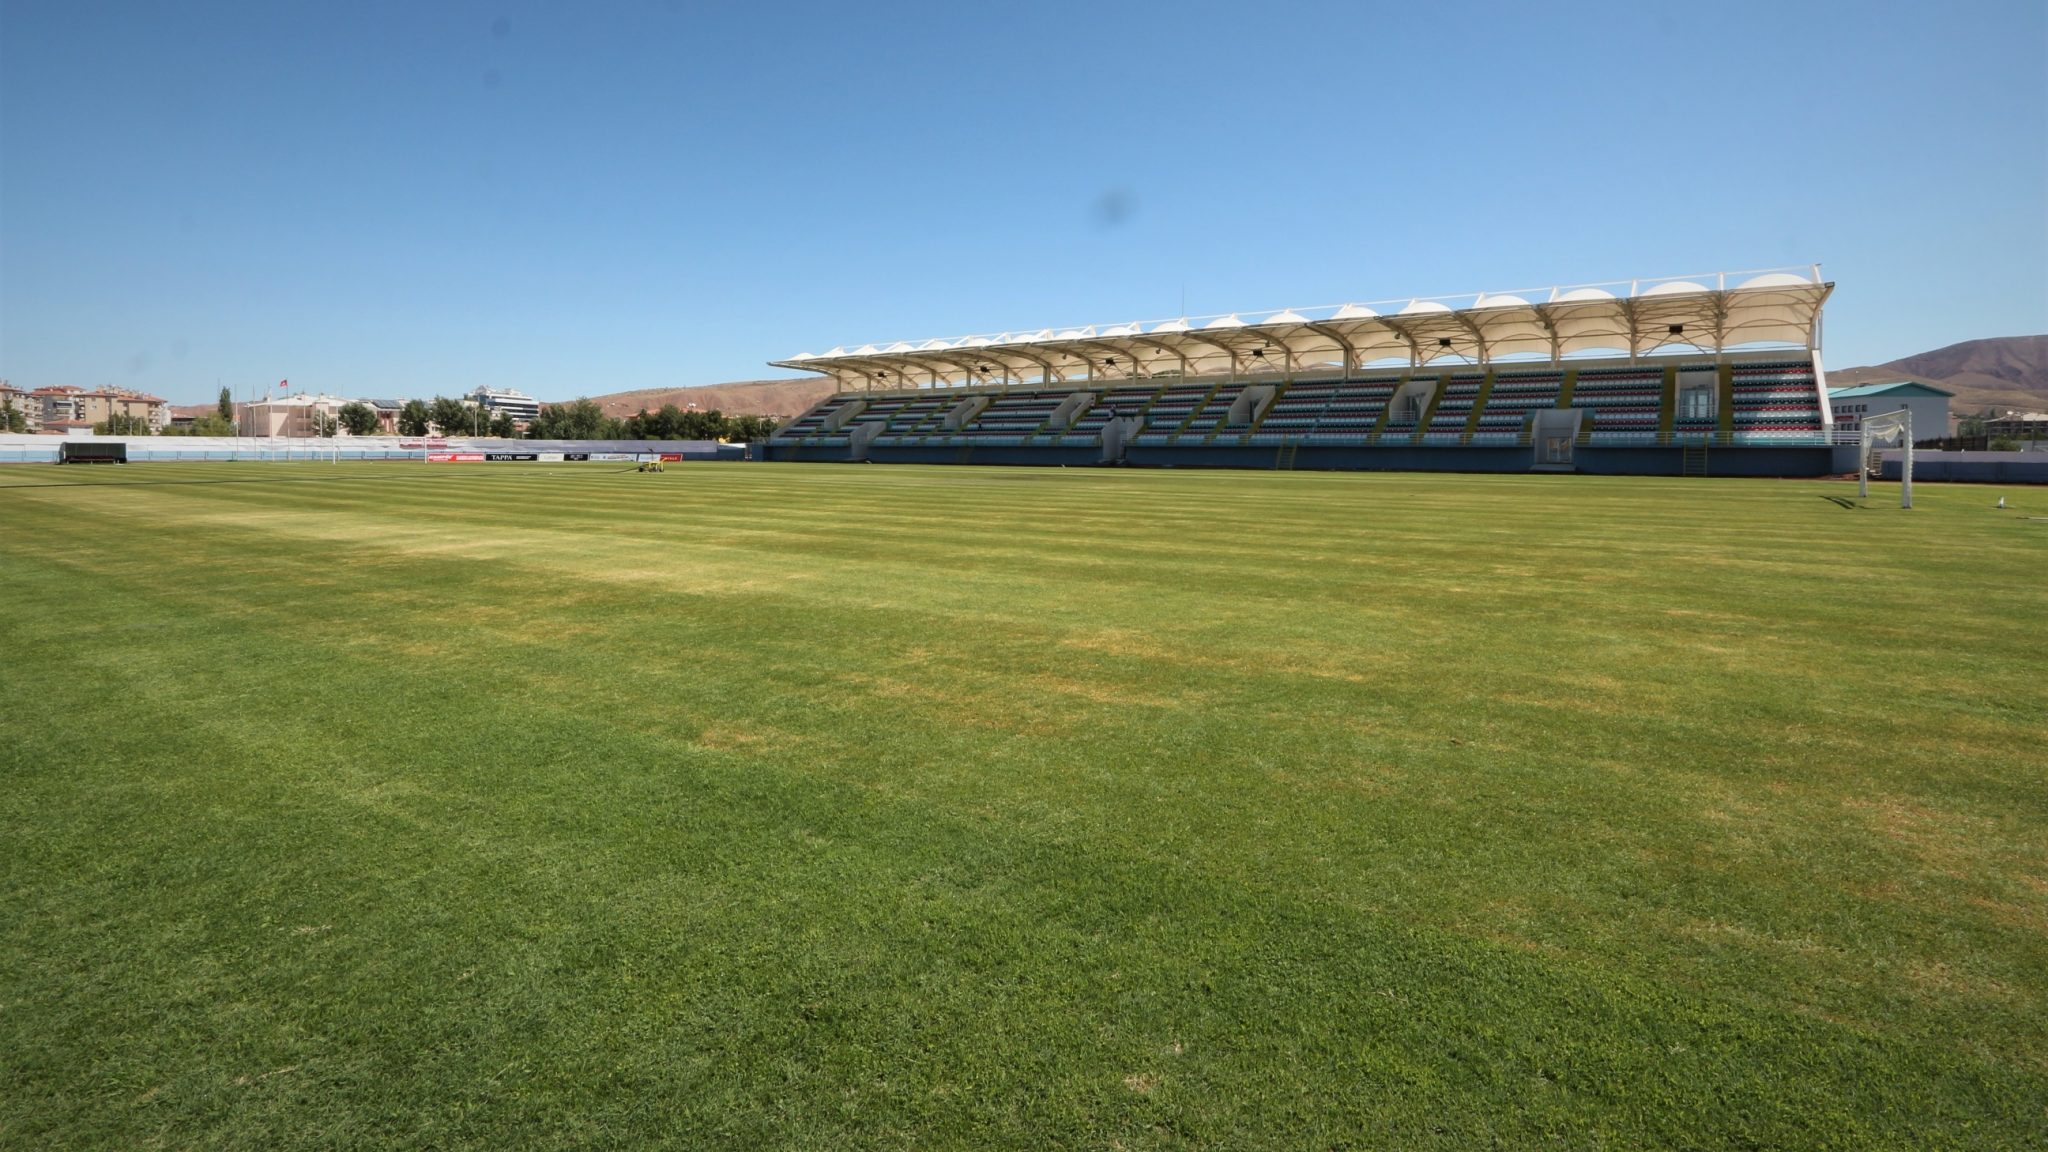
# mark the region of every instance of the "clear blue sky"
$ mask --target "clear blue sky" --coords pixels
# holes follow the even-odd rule
[[[2048,3],[1639,3],[1129,5],[572,3],[130,3],[0,0],[0,375],[20,386],[127,384],[186,403],[276,382],[363,396],[449,394],[488,382],[551,398],[774,375],[762,362],[835,344],[1177,315],[1258,309],[1822,261],[1839,287],[1828,316],[1829,363],[1871,363],[1969,338],[2048,330]]]

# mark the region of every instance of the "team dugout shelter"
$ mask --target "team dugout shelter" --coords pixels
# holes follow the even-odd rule
[[[1816,266],[1221,315],[841,347],[772,363],[830,376],[838,390],[773,435],[766,456],[777,460],[1029,464],[1814,476],[1840,471],[1821,357],[1822,310],[1834,287]]]

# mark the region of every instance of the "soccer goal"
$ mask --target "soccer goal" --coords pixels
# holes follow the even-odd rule
[[[1901,508],[1912,508],[1913,444],[1911,413],[1907,409],[1867,416],[1861,423],[1861,433],[1858,457],[1859,497],[1867,498],[1871,457],[1874,449],[1881,444],[1899,441],[1903,444]]]

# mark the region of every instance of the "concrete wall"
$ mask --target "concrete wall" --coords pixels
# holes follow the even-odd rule
[[[942,419],[941,426],[946,431],[957,431],[972,423],[992,402],[994,395],[986,393],[979,393],[966,396],[951,408]]]
[[[821,431],[832,432],[840,430],[855,416],[866,409],[868,401],[856,398],[840,405],[827,415],[821,423]]]

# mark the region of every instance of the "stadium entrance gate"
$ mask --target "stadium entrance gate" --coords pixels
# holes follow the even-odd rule
[[[1574,466],[1574,445],[1578,435],[1580,420],[1578,410],[1572,409],[1537,410],[1533,415],[1531,426],[1535,450],[1534,467],[1543,470],[1571,470]]]

